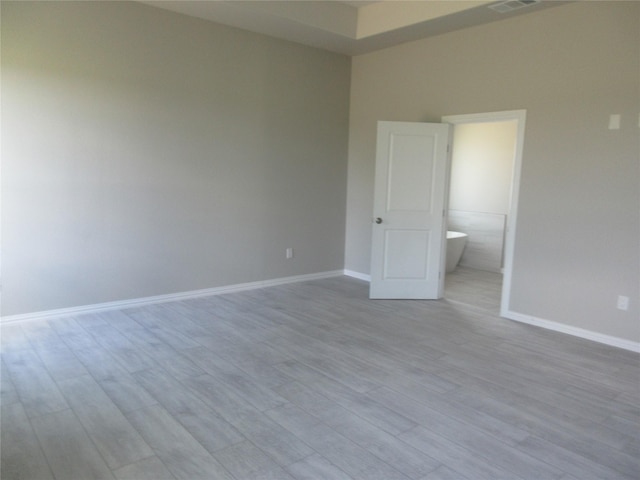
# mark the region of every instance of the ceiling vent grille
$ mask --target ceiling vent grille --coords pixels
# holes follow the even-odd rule
[[[530,6],[535,4],[540,3],[541,0],[507,0],[502,2],[490,5],[489,8],[499,13],[506,13],[522,8]]]

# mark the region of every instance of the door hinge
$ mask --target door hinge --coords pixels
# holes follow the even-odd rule
[[[448,144],[447,147],[447,153],[451,152],[450,151],[450,144]]]

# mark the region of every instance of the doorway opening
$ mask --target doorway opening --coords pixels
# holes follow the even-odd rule
[[[445,298],[466,303],[505,317],[509,310],[520,174],[526,110],[444,116],[441,121],[452,125],[453,139],[447,218],[448,230],[466,234],[463,253],[454,270],[455,259],[450,258],[445,280]],[[458,239],[448,242],[449,257],[460,244]]]

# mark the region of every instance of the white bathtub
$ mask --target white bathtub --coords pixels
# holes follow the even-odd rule
[[[464,233],[451,231],[447,231],[446,269],[447,273],[453,272],[458,264],[463,253],[467,241],[468,235]]]

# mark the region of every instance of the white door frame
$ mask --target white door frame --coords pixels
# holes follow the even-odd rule
[[[511,285],[513,269],[513,257],[515,242],[521,169],[526,115],[526,110],[513,110],[508,111],[442,116],[442,122],[454,125],[469,123],[482,123],[497,122],[513,120],[517,120],[517,133],[513,173],[509,215],[507,217],[507,221],[504,250],[504,268],[500,312],[500,316],[507,317],[510,310]],[[453,134],[455,140],[455,126]]]

